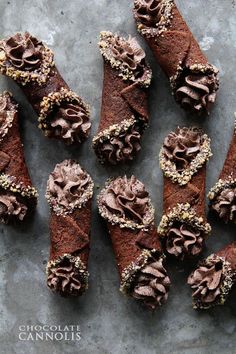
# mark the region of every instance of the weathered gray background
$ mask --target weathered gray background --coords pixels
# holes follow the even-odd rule
[[[205,120],[190,118],[175,104],[167,81],[147,48],[147,54],[153,69],[154,77],[151,92],[151,124],[144,137],[142,152],[134,162],[128,166],[113,168],[104,168],[99,165],[91,148],[91,137],[81,148],[69,148],[58,142],[46,139],[37,127],[36,116],[16,85],[5,78],[0,78],[1,90],[10,89],[20,104],[22,132],[27,161],[33,181],[40,194],[37,210],[32,220],[19,227],[1,226],[0,249],[0,352],[5,354],[46,353],[120,354],[183,353],[191,354],[208,353],[236,353],[236,316],[235,291],[226,305],[206,312],[195,312],[191,307],[190,289],[185,283],[192,266],[185,268],[179,263],[167,265],[173,284],[167,305],[152,315],[131,300],[124,298],[118,291],[118,276],[109,238],[98,215],[95,200],[94,205],[90,265],[90,286],[86,295],[79,299],[64,299],[50,293],[45,285],[45,265],[48,257],[49,243],[48,221],[49,209],[44,197],[46,181],[55,164],[66,158],[76,158],[91,174],[95,181],[96,193],[110,175],[135,174],[146,183],[156,207],[156,218],[159,223],[162,212],[162,176],[157,157],[164,136],[178,125],[201,124],[211,137],[214,156],[209,164],[207,183],[208,190],[215,182],[224,160],[232,132],[236,102],[235,88],[236,84],[235,66],[236,50],[236,11],[235,0],[179,0],[178,4],[190,26],[212,63],[221,69],[221,85],[217,103],[210,117]],[[0,37],[26,30],[45,41],[55,52],[56,63],[66,80],[92,107],[92,136],[96,132],[100,112],[103,66],[97,46],[99,30],[119,31],[125,35],[129,33],[137,36],[131,10],[133,1],[87,0],[0,0]],[[80,342],[23,342],[18,339],[18,326],[28,324],[77,324],[81,326],[82,338]],[[207,244],[206,256],[235,238],[235,226],[226,226],[212,219],[213,233]],[[145,48],[145,43],[139,39]]]

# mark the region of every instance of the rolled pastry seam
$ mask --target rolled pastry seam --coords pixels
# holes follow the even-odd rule
[[[80,143],[88,137],[91,125],[89,108],[78,95],[71,91],[57,69],[54,62],[54,54],[47,46],[27,32],[21,34],[17,32],[15,35],[0,41],[0,72],[16,81],[27,97],[38,116],[39,126],[46,136],[59,139],[63,141],[67,144]]]
[[[208,195],[210,202],[210,209],[217,213],[220,218],[226,223],[231,222],[236,223],[236,120],[235,123],[233,136],[227,155],[225,162],[218,181],[215,185],[210,191]]]
[[[47,276],[47,285],[52,291],[57,292],[63,296],[81,296],[88,287],[88,263],[90,244],[91,206],[94,184],[89,174],[77,163],[71,160],[66,160],[56,166],[54,170],[50,175],[47,185],[46,197],[51,208],[50,229],[50,236],[51,240],[50,255],[46,270]]]
[[[5,92],[0,95],[0,222],[5,223],[13,221],[22,221],[25,217],[35,207],[37,200],[37,191],[32,185],[32,184],[24,157],[24,152],[19,130],[18,115],[18,106],[12,96],[9,92]]]
[[[216,98],[216,93],[219,87],[218,70],[215,66],[211,65],[201,50],[197,42],[179,11],[173,0],[134,0],[134,17],[136,21],[138,30],[148,43],[153,52],[157,61],[169,79],[176,101],[184,108],[200,113],[209,113],[210,109]]]
[[[107,162],[111,164],[115,164],[132,160],[136,154],[141,148],[141,137],[148,123],[149,117],[147,99],[148,93],[147,89],[150,84],[152,73],[150,68],[145,59],[145,53],[134,38],[130,37],[126,39],[110,32],[101,32],[100,37],[99,47],[104,60],[104,75],[101,114],[97,135],[93,139],[93,147],[101,163]]]
[[[98,203],[99,213],[106,222],[111,238],[118,268],[120,277],[120,291],[124,294],[132,297],[138,300],[149,308],[153,310],[163,304],[167,301],[170,284],[170,280],[163,265],[164,259],[154,221],[154,209],[149,196],[143,184],[133,176],[130,179],[125,176],[107,182],[105,187],[98,196]]]
[[[171,133],[165,138],[163,146],[160,152],[160,166],[163,172],[164,178],[164,190],[163,194],[164,206],[164,214],[161,220],[158,230],[165,250],[169,255],[174,256],[182,260],[198,256],[201,252],[204,246],[205,240],[211,230],[210,225],[206,222],[205,209],[205,193],[206,163],[211,156],[210,140],[207,135],[197,128],[178,127],[176,131]]]
[[[221,250],[211,255],[207,258],[200,262],[196,270],[192,272],[188,279],[188,283],[191,287],[193,292],[192,296],[193,298],[193,307],[196,309],[208,309],[217,305],[223,305],[227,299],[233,286],[235,285],[236,281],[236,242],[233,242]]]

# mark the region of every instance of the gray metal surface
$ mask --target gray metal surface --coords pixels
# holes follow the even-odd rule
[[[82,147],[65,147],[62,143],[46,139],[37,127],[36,116],[22,93],[14,83],[4,77],[0,77],[0,90],[11,90],[21,106],[21,124],[26,157],[33,181],[40,194],[37,210],[31,221],[18,227],[0,226],[0,352],[6,354],[76,353],[121,354],[126,353],[149,354],[176,353],[199,354],[221,353],[230,354],[236,353],[236,322],[235,291],[226,305],[206,312],[195,312],[191,307],[191,295],[189,287],[185,284],[187,276],[192,268],[177,263],[168,265],[173,285],[171,289],[168,304],[152,315],[131,300],[124,297],[118,292],[119,282],[110,242],[105,228],[98,215],[94,197],[90,266],[90,284],[88,292],[80,299],[64,299],[50,293],[45,285],[45,269],[49,248],[49,232],[48,227],[49,209],[44,197],[46,181],[55,164],[66,158],[76,158],[91,174],[96,183],[95,195],[108,177],[132,173],[145,182],[156,208],[156,218],[159,223],[162,212],[162,174],[158,166],[158,153],[165,135],[178,125],[200,124],[212,139],[213,157],[208,165],[207,189],[215,183],[224,161],[232,133],[236,103],[235,89],[236,85],[235,65],[236,51],[236,11],[235,0],[181,0],[177,2],[191,28],[212,63],[221,69],[221,85],[217,103],[210,117],[204,120],[190,118],[176,105],[171,95],[168,83],[147,47],[147,54],[154,73],[150,99],[151,117],[150,127],[144,135],[142,151],[133,163],[124,167],[106,168],[99,165],[91,148],[91,138],[95,133],[98,125],[101,99],[103,64],[97,46],[99,30],[119,31],[123,34],[136,35],[145,48],[145,43],[137,34],[131,12],[132,1],[88,0],[36,0],[0,0],[0,33],[1,37],[20,31],[27,30],[42,39],[54,50],[57,66],[72,89],[79,93],[92,106],[92,134]],[[38,324],[62,325],[79,324],[81,331],[81,341],[19,341],[19,326]],[[207,244],[206,256],[235,238],[235,226],[226,226],[212,219],[213,233]]]

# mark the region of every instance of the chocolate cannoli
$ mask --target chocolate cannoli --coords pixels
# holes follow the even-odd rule
[[[50,175],[47,185],[46,197],[51,208],[50,229],[51,244],[50,255],[46,270],[47,276],[47,285],[52,291],[57,292],[63,296],[81,296],[88,287],[88,262],[90,246],[91,205],[94,185],[92,179],[88,173],[81,168],[79,164],[71,160],[66,160],[56,166],[54,170]]]
[[[221,250],[211,255],[200,263],[198,267],[188,278],[188,283],[191,287],[193,292],[192,296],[193,298],[193,308],[198,309],[208,309],[217,305],[223,305],[227,299],[232,288],[236,282],[236,242],[233,242]]]
[[[219,87],[218,70],[215,66],[211,65],[201,50],[197,42],[179,11],[173,0],[134,0],[134,17],[136,21],[138,30],[148,43],[153,52],[157,61],[169,79],[175,100],[184,108],[199,113],[209,113],[210,109],[216,98],[216,93]]]
[[[164,248],[168,254],[181,259],[191,258],[199,255],[203,248],[205,240],[211,229],[210,225],[206,222],[205,209],[205,193],[206,163],[211,156],[210,140],[206,134],[196,127],[190,128],[185,127],[181,128],[178,127],[176,131],[171,133],[165,138],[163,146],[160,152],[160,166],[163,171],[164,179],[163,205],[164,211],[158,230],[163,243]]]
[[[39,117],[39,128],[43,131],[46,136],[59,139],[63,141],[67,144],[80,143],[87,138],[91,127],[89,108],[78,95],[71,91],[66,83],[63,79],[55,66],[53,53],[47,46],[27,32],[21,34],[17,32],[15,35],[0,41],[0,72],[16,81],[23,91]]]
[[[148,123],[149,119],[147,99],[148,93],[147,89],[150,84],[152,73],[150,68],[145,59],[145,53],[134,38],[130,37],[126,39],[110,32],[101,32],[100,37],[99,47],[104,60],[104,76],[102,100],[101,117],[97,135],[93,139],[93,147],[101,163],[107,162],[111,164],[115,164],[132,160],[136,154],[141,148],[141,137]]]
[[[18,118],[18,106],[8,91],[0,95],[0,223],[7,223],[13,221],[22,221],[34,208],[37,201],[37,191],[32,185],[32,184],[25,161],[23,147],[20,136]]]
[[[163,304],[167,301],[170,284],[170,280],[165,269],[163,264],[164,258],[160,245],[156,228],[154,224],[154,209],[148,193],[143,184],[133,176],[130,179],[125,176],[109,181],[98,197],[99,214],[105,219],[111,238],[121,281],[120,288],[121,292],[138,300],[149,308],[153,310]]]
[[[225,162],[218,181],[214,187],[210,191],[208,195],[210,202],[210,209],[216,213],[225,223],[231,222],[236,223],[236,120],[235,122],[234,133],[227,155]]]

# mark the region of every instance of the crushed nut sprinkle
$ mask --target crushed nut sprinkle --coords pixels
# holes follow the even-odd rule
[[[199,230],[204,232],[205,236],[206,235],[210,234],[211,230],[211,227],[209,223],[204,222],[204,221],[203,217],[198,217],[196,213],[189,203],[183,204],[179,204],[178,202],[177,206],[172,209],[168,214],[164,215],[163,216],[159,225],[158,230],[160,236],[165,237],[169,230],[177,220],[179,222],[183,222]]]
[[[211,140],[205,133],[202,137],[203,142],[200,148],[200,151],[194,159],[190,163],[181,173],[177,171],[175,163],[168,160],[164,153],[164,149],[162,148],[159,155],[160,163],[160,167],[163,171],[164,175],[169,178],[175,183],[177,183],[180,185],[186,185],[198,171],[198,170],[202,168],[205,163],[209,160],[212,155],[210,144]]]
[[[38,195],[37,191],[34,187],[30,186],[25,186],[22,182],[18,183],[16,183],[16,178],[13,176],[11,176],[3,173],[1,174],[0,175],[0,185],[3,189],[8,190],[14,193],[19,193],[21,196],[29,198],[34,198],[38,197]]]

